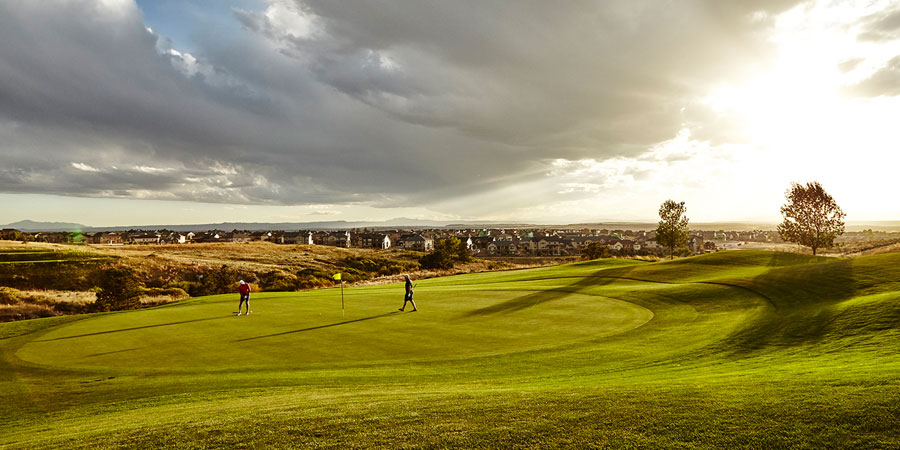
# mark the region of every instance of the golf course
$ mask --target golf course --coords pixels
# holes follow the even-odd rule
[[[900,448],[900,253],[844,259],[744,249],[660,262],[608,259],[544,268],[460,275],[416,281],[415,298],[419,312],[397,311],[403,302],[403,284],[322,289],[303,292],[253,292],[249,316],[237,316],[238,293],[194,298],[148,309],[0,323],[0,448],[713,448]]]

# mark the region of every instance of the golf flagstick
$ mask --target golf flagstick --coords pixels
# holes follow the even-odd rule
[[[344,303],[343,286],[341,272],[339,272],[333,276],[333,279],[336,280],[340,281],[341,296],[342,304],[342,317],[344,317]]]

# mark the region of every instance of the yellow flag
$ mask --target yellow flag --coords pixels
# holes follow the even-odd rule
[[[338,273],[333,276],[334,280],[341,280],[341,273]]]

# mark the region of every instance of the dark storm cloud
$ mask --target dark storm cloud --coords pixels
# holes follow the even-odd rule
[[[260,12],[235,11],[247,33],[224,42],[199,40],[195,56],[179,52],[176,45],[146,29],[139,9],[127,2],[111,6],[85,0],[22,2],[0,0],[0,141],[5,163],[0,170],[0,191],[277,204],[362,202],[382,206],[425,204],[442,197],[470,194],[539,175],[548,160],[638,155],[654,144],[674,137],[686,121],[682,109],[711,82],[767,59],[771,51],[764,35],[771,15],[795,2],[652,2],[630,1],[578,2],[339,2],[314,0],[293,4],[312,20],[312,33],[298,36]],[[702,126],[706,116],[699,113],[690,116]]]
[[[439,184],[442,180],[418,167],[413,157],[430,137],[407,126],[383,133],[392,123],[349,101],[325,98],[333,95],[314,81],[303,79],[304,68],[253,40],[227,54],[216,54],[227,66],[201,61],[202,69],[192,73],[182,72],[185,56],[169,53],[168,45],[146,30],[135,7],[113,12],[90,2],[28,3],[16,5],[0,2],[0,115],[3,152],[7,162],[0,186],[5,192],[33,192],[95,196],[110,192],[133,192],[162,198],[277,203],[376,201],[384,198],[383,192],[401,192],[429,181]],[[70,171],[70,162],[83,162],[97,167],[142,165],[175,168],[177,176],[132,177],[134,182],[123,186],[116,177]],[[219,165],[236,166],[239,177],[266,179],[267,187],[249,187],[238,184],[193,186],[198,183],[176,181],[193,177],[192,170],[213,173]],[[452,137],[434,149],[467,142]]]
[[[731,2],[566,2],[524,2],[486,1],[472,3],[371,1],[339,2],[310,0],[296,3],[313,21],[317,31],[306,37],[283,36],[288,53],[307,62],[319,80],[356,99],[411,123],[452,128],[473,137],[520,146],[569,148],[573,154],[632,153],[674,135],[682,124],[678,112],[685,100],[715,78],[765,58],[770,50],[759,30],[765,28],[765,20],[752,20],[752,15],[767,8],[778,12],[794,2],[764,2],[736,5]],[[277,30],[263,15],[238,14],[250,29],[263,31],[269,37],[277,36]]]

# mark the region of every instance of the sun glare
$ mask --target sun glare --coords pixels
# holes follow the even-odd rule
[[[870,195],[886,180],[892,179],[889,168],[900,162],[896,144],[900,135],[891,123],[900,111],[900,103],[893,97],[853,97],[847,88],[869,77],[897,52],[886,52],[884,46],[873,46],[857,38],[855,33],[847,32],[847,24],[857,23],[867,10],[854,10],[851,16],[844,5],[810,8],[800,7],[779,17],[771,42],[777,47],[778,57],[772,64],[756,73],[725,81],[712,87],[701,103],[710,108],[731,128],[732,143],[746,146],[747,155],[739,158],[747,163],[746,169],[761,174],[761,182],[785,184],[791,181],[822,179],[838,195],[844,197],[852,210],[862,216],[876,216],[885,206]],[[850,60],[860,61],[856,68],[846,71],[840,69],[842,63]]]

